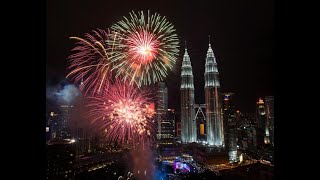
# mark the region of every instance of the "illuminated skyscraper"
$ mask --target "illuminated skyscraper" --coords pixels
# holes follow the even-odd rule
[[[168,92],[167,87],[166,87],[164,82],[161,82],[157,83],[157,100],[156,104],[157,120],[157,128],[158,132],[157,135],[157,139],[161,139],[162,130],[161,125],[163,120],[166,119],[165,117],[168,107]]]
[[[158,134],[159,138],[158,139],[158,144],[173,144],[175,136],[175,110],[173,109],[167,109],[167,110],[162,117],[161,121],[160,122],[160,129],[161,134]]]
[[[235,110],[233,102],[233,93],[224,93],[224,97],[223,110],[224,114],[223,114],[225,129],[225,136],[226,146],[228,150],[229,158],[229,162],[234,162],[238,160],[237,151],[237,136],[236,117]]]
[[[52,111],[48,113],[50,113],[48,116],[48,127],[50,135],[50,139],[56,139],[54,138],[61,139],[70,139],[71,137],[71,130],[70,126],[71,116],[73,109],[73,105],[60,105],[59,109],[57,108],[58,109],[54,112]]]
[[[63,139],[70,139],[71,137],[72,130],[71,129],[71,121],[72,113],[74,110],[74,105],[61,104],[60,107],[60,114],[57,115],[60,117],[60,130],[58,134],[58,138],[59,137]]]
[[[269,124],[270,141],[271,144],[274,145],[274,97],[272,96],[266,96],[265,99],[265,104],[266,110],[267,120]]]
[[[260,130],[260,138],[256,137],[259,139],[258,142],[261,146],[262,135],[263,133],[264,139],[263,137],[264,144],[269,144],[270,142],[270,140],[269,135],[270,137],[269,128],[269,124],[266,113],[266,109],[265,104],[262,98],[259,98],[259,101],[257,103],[257,129]]]
[[[224,145],[223,122],[221,112],[222,111],[221,106],[219,95],[220,88],[219,75],[216,59],[212,49],[209,41],[209,47],[207,53],[204,76],[205,76],[205,92],[206,114],[206,124],[207,142],[209,145],[220,146]]]
[[[196,130],[195,112],[194,105],[194,91],[193,76],[191,63],[190,58],[188,54],[187,49],[185,49],[185,53],[183,57],[181,72],[181,84],[180,88],[181,102],[181,141],[184,143],[189,143],[196,142],[197,139]]]

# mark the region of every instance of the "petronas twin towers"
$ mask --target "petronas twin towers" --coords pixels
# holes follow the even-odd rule
[[[222,114],[221,111],[221,104],[219,100],[219,88],[220,90],[219,74],[215,57],[210,42],[209,47],[207,53],[204,76],[205,78],[205,88],[204,86],[205,93],[206,115],[206,129],[207,143],[212,146],[222,146],[224,143]],[[181,84],[180,88],[181,98],[181,141],[184,143],[191,143],[197,141],[197,133],[195,115],[195,109],[193,76],[191,62],[186,48],[183,58],[181,72]]]
[[[185,49],[185,53],[183,57],[181,75],[180,98],[181,96],[181,140],[183,143],[187,143],[196,142],[197,138],[196,125],[194,104],[195,106],[194,97],[194,91],[193,76],[191,63],[190,58],[188,54],[187,49]]]

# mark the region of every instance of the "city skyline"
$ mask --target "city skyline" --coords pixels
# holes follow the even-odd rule
[[[217,1],[203,2],[171,1],[167,0],[155,2],[120,1],[114,2],[80,2],[72,0],[66,2],[47,2],[46,112],[46,179],[102,179],[194,179],[231,178],[274,179],[274,144],[274,106],[273,27],[273,2],[266,1],[236,2]]]
[[[166,6],[161,3],[149,4],[147,3],[143,5],[127,2],[127,6],[123,7],[115,5],[109,8],[108,3],[65,3],[61,5],[57,2],[48,2],[47,5],[47,27],[49,30],[47,36],[47,80],[48,86],[55,84],[63,80],[66,74],[66,66],[67,62],[66,58],[70,52],[73,42],[69,40],[69,36],[76,35],[82,36],[85,32],[98,27],[105,28],[119,19],[115,18],[133,9],[144,10],[148,8],[152,11],[163,14],[176,25],[180,41],[180,50],[179,57],[173,72],[169,73],[169,78],[165,80],[168,90],[169,108],[173,108],[180,112],[180,97],[176,95],[179,94],[180,70],[182,59],[185,39],[187,42],[188,52],[193,65],[193,69],[194,79],[200,79],[194,82],[194,87],[204,87],[204,81],[203,76],[208,37],[211,34],[211,43],[216,56],[220,75],[221,87],[221,92],[231,91],[235,93],[234,100],[236,108],[244,112],[255,112],[255,107],[254,102],[260,97],[274,95],[273,84],[273,57],[272,53],[273,33],[273,9],[272,2],[257,3],[253,2],[249,4],[235,2],[232,4],[218,2],[206,5],[198,3],[185,3],[175,2],[168,8],[160,8]],[[195,88],[195,104],[204,104],[204,91],[200,88]],[[86,11],[81,11],[87,8],[97,8],[96,11],[90,11],[91,15]],[[256,16],[250,16],[253,12]],[[101,17],[99,18],[89,18],[91,17]],[[81,21],[75,20],[80,18]]]

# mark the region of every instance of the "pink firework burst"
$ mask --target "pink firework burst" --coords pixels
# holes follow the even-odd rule
[[[78,45],[71,50],[75,53],[69,56],[69,60],[70,64],[68,68],[69,70],[67,77],[69,77],[75,82],[80,84],[80,88],[85,95],[89,94],[93,95],[100,92],[108,86],[111,72],[110,63],[107,52],[108,47],[107,43],[108,35],[106,31],[98,29],[91,34],[87,33],[84,38],[74,37],[69,37],[78,41],[75,45]]]
[[[129,59],[137,66],[141,64],[145,64],[153,60],[155,60],[159,43],[155,35],[144,30],[140,32],[136,32],[130,35],[130,36],[127,40],[127,44],[129,48],[128,52],[130,57]]]
[[[153,137],[154,131],[154,126],[152,121],[155,113],[154,103],[152,101],[150,91],[146,90],[141,90],[136,87],[118,81],[114,84],[109,86],[103,95],[96,97],[92,97],[88,107],[90,108],[88,116],[93,122],[99,123],[104,131],[106,136],[109,141],[116,142],[120,144],[132,144],[144,141]]]

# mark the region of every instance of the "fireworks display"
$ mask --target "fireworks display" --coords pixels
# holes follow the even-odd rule
[[[136,83],[138,86],[145,85],[149,85],[156,82],[161,81],[167,76],[169,70],[171,70],[176,61],[178,53],[179,42],[173,25],[163,16],[156,13],[151,15],[149,11],[146,16],[142,11],[137,13],[134,12],[130,13],[130,18],[124,17],[124,20],[119,21],[111,27],[112,31],[110,41],[111,43],[114,38],[114,48],[110,56],[112,60],[116,65],[112,68],[117,70],[116,76],[119,76],[125,80],[129,79],[130,84]]]
[[[76,47],[72,49],[75,53],[69,56],[70,66],[68,67],[70,71],[67,77],[71,77],[71,81],[72,80],[76,82],[81,82],[80,88],[84,94],[88,94],[93,95],[98,93],[108,85],[111,72],[110,70],[111,64],[109,60],[107,51],[108,47],[106,42],[108,37],[107,32],[103,30],[98,29],[97,31],[93,31],[92,36],[90,33],[85,34],[85,38],[73,37],[69,38],[77,40]]]
[[[88,104],[89,110],[88,116],[92,121],[100,123],[103,130],[104,130],[108,140],[120,143],[121,144],[130,144],[133,142],[140,142],[146,138],[151,136],[154,130],[152,119],[155,113],[155,109],[149,91],[145,90],[141,90],[135,87],[122,82],[117,81],[116,83],[109,87],[103,95],[98,97],[92,97],[90,103]]]
[[[80,88],[84,95],[89,97],[88,111],[87,116],[94,122],[98,122],[100,126],[106,134],[108,140],[117,142],[121,144],[126,144],[134,142],[145,142],[146,138],[151,139],[155,127],[151,121],[155,113],[155,108],[149,93],[143,85],[149,85],[159,81],[163,81],[176,62],[179,50],[178,39],[173,25],[164,17],[156,13],[152,14],[148,11],[146,15],[142,11],[137,13],[134,12],[130,13],[130,18],[126,17],[112,26],[110,30],[106,31],[98,29],[92,32],[91,34],[87,33],[84,38],[74,37],[69,38],[77,40],[76,45],[72,50],[73,54],[69,56],[69,60],[70,64],[68,68],[69,72],[67,76],[73,81],[80,84]]]

